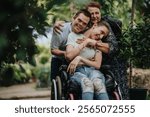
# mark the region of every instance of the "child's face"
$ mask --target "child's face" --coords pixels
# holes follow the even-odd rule
[[[100,27],[95,27],[92,31],[90,37],[90,38],[95,40],[99,40],[106,36],[107,36],[108,32],[109,32],[106,26],[98,26]]]

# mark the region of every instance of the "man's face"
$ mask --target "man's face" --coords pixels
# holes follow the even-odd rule
[[[84,31],[87,26],[88,22],[89,24],[90,18],[86,16],[82,13],[81,12],[78,16],[73,19],[72,24],[72,31],[76,33],[80,33],[80,32]]]
[[[94,39],[98,41],[99,40],[108,35],[108,31],[109,32],[106,26],[98,26],[100,27],[95,27],[92,31],[91,35],[90,36],[91,39]]]
[[[91,19],[92,23],[94,23],[96,26],[97,24],[101,19],[101,13],[99,8],[95,7],[88,7],[88,11],[89,11],[91,15]]]

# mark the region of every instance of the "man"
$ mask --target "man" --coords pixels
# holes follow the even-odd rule
[[[65,55],[65,51],[67,39],[70,32],[73,31],[77,33],[81,33],[85,30],[89,23],[91,19],[91,15],[90,14],[87,10],[83,9],[76,13],[76,14],[73,18],[72,23],[64,23],[64,25],[61,30],[63,31],[60,34],[56,33],[53,31],[52,39],[51,44],[51,51],[52,55],[51,66],[51,80],[55,78],[56,77],[59,70],[59,68],[62,64],[66,64],[64,57]]]

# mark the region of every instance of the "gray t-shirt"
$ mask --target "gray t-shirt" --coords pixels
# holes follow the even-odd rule
[[[78,46],[80,44],[76,43],[77,39],[83,39],[84,35],[82,34],[77,34],[73,32],[71,32],[68,37],[67,44],[67,45],[71,45],[75,48],[78,47]],[[81,56],[85,58],[90,59],[94,58],[95,54],[96,54],[96,50],[92,48],[86,47],[80,52],[79,56]]]
[[[66,45],[69,33],[71,32],[71,23],[70,22],[68,23],[64,23],[62,29],[61,27],[62,32],[59,34],[53,31],[51,42],[51,49],[56,49],[65,50],[66,49]],[[57,57],[59,56],[53,55],[53,57]]]

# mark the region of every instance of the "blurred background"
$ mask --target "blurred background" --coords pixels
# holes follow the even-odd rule
[[[81,8],[84,8],[85,5],[93,0],[1,0],[0,3],[0,87],[9,87],[14,85],[23,84],[34,82],[36,84],[35,88],[46,88],[50,89],[50,63],[51,59],[50,46],[51,39],[52,29],[53,24],[58,20],[71,21],[72,15]],[[150,15],[149,11],[150,7],[150,0],[94,0],[100,2],[102,6],[101,13],[102,11],[102,16],[108,15],[114,18],[121,20],[123,25],[122,30],[122,35],[118,41],[120,46],[119,57],[127,61],[129,85],[130,88],[147,88],[150,92]],[[150,99],[148,96],[147,99]]]

